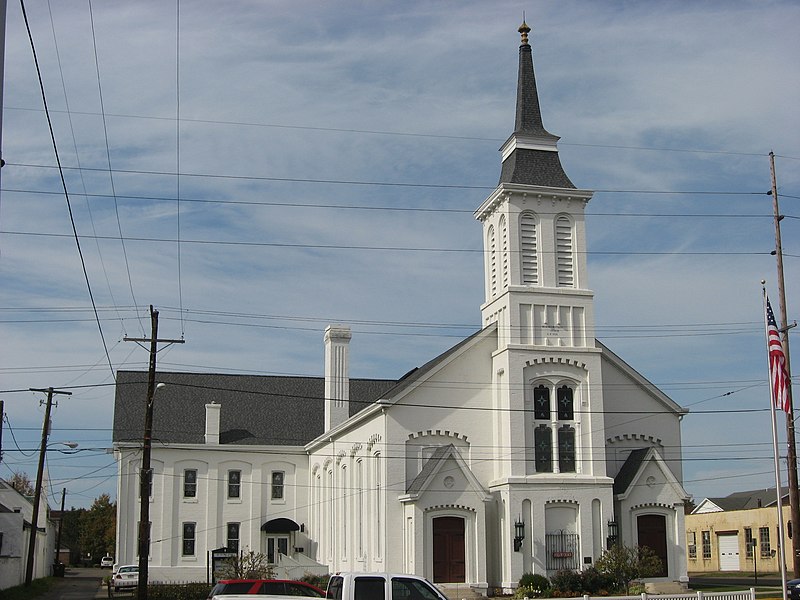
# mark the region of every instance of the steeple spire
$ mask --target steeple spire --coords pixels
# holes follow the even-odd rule
[[[524,20],[518,30],[521,35],[517,95],[515,128],[514,132],[502,148],[503,164],[500,183],[519,183],[552,187],[575,188],[564,172],[558,156],[556,144],[559,138],[546,130],[543,125],[533,65],[532,52],[528,37],[531,29]]]

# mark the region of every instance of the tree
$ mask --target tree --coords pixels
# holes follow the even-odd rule
[[[224,561],[220,569],[219,574],[219,579],[274,579],[274,570],[268,563],[267,556],[259,552],[257,553],[251,550],[241,550],[234,556]]]
[[[78,540],[81,547],[82,555],[91,557],[92,561],[99,563],[101,557],[113,554],[116,534],[116,504],[111,502],[108,494],[101,494],[93,503],[91,507],[80,516],[81,533]]]
[[[657,575],[662,569],[662,561],[650,547],[645,546],[631,547],[615,544],[600,556],[595,565],[598,571],[607,575],[616,583],[620,590],[624,590],[627,596],[631,582],[637,579]]]
[[[31,497],[35,495],[35,491],[34,486],[27,474],[20,472],[14,472],[9,482],[11,487],[24,496]]]

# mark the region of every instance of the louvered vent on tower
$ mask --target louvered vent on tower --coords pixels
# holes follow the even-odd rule
[[[522,284],[539,284],[538,271],[537,240],[536,219],[534,214],[529,212],[525,212],[521,214],[520,223],[520,232]]]
[[[507,289],[509,281],[508,280],[509,273],[508,264],[509,257],[508,256],[508,234],[505,215],[501,215],[499,225],[501,238],[502,284],[502,289]]]
[[[561,216],[556,221],[557,283],[557,287],[574,287],[573,245],[572,226],[570,221],[566,216]]]
[[[497,294],[497,257],[496,248],[495,231],[493,226],[490,226],[488,232],[488,245],[490,268],[490,297],[494,298]]]

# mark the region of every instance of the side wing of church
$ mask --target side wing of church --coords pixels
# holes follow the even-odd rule
[[[399,380],[362,380],[349,378],[350,328],[334,324],[325,331],[325,378],[158,373],[158,380],[167,384],[155,415],[151,491],[151,580],[205,580],[210,550],[248,548],[265,553],[283,577],[342,570],[407,572],[422,575],[440,585],[468,586],[480,592],[515,587],[523,572],[552,576],[558,570],[590,567],[612,542],[649,546],[663,559],[658,581],[683,581],[686,577],[680,423],[684,410],[594,338],[593,294],[588,287],[584,209],[593,192],[575,188],[560,163],[556,137],[543,128],[527,26],[522,23],[515,129],[501,149],[502,163],[499,185],[474,213],[483,228],[485,296],[481,330]],[[147,373],[123,372],[118,375],[113,443],[119,463],[117,559],[119,564],[136,563],[139,465]]]

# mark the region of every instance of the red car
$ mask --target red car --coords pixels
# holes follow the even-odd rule
[[[244,579],[237,579],[233,580],[221,580],[213,587],[209,595],[209,600],[219,597],[237,594],[248,595],[252,594],[267,595],[276,595],[321,598],[325,597],[324,591],[312,585],[301,581],[280,580]]]

